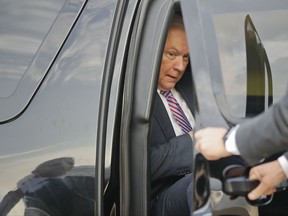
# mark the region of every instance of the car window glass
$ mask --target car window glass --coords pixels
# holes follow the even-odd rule
[[[13,94],[30,63],[53,23],[66,0],[24,0],[26,1],[18,0],[2,0],[0,3],[0,75],[0,97],[8,97]]]
[[[279,8],[278,10],[252,11],[246,11],[226,13],[218,13],[213,15],[213,21],[215,29],[217,43],[219,50],[219,56],[225,90],[225,94],[230,112],[231,115],[242,118],[246,116],[247,76],[247,61],[244,24],[246,15],[250,16],[256,28],[270,63],[272,77],[273,91],[273,102],[275,103],[285,92],[287,81],[287,73],[286,71],[288,59],[288,55],[287,51],[288,47],[288,33],[287,26],[288,10]],[[265,80],[267,90],[267,74]]]

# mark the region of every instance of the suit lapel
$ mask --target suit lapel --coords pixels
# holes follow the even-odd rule
[[[164,105],[160,97],[157,92],[155,100],[155,105],[154,116],[156,120],[161,128],[163,132],[163,133],[167,139],[168,140],[176,136],[172,125],[170,121],[170,119],[168,115]]]
[[[186,92],[185,89],[181,88],[177,87],[179,88],[176,88],[177,90],[181,95],[185,101],[193,115],[194,115],[194,103],[193,92],[191,88],[190,89],[186,89]]]
[[[189,108],[193,115],[194,115],[194,108],[195,106],[194,101],[195,103],[194,96],[194,88],[193,88],[191,72],[190,73],[189,67],[186,68],[188,68],[185,72],[183,76],[180,81],[176,84],[175,88],[177,89],[187,104]]]

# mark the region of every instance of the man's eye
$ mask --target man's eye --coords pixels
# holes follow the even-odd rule
[[[176,55],[175,52],[167,52],[167,57],[170,59],[174,59]]]
[[[188,56],[183,56],[183,60],[185,61],[189,61],[189,56],[187,55]]]

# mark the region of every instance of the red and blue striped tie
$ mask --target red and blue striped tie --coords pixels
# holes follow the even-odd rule
[[[192,127],[179,104],[172,94],[171,91],[165,91],[161,90],[160,92],[166,99],[168,103],[170,109],[176,121],[184,133],[188,133],[188,132],[192,131]]]

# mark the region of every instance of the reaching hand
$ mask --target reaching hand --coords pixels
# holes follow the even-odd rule
[[[226,151],[223,138],[227,132],[227,129],[223,128],[215,128],[209,127],[211,128],[207,128],[201,129],[195,132],[194,137],[196,141],[196,143],[195,147],[198,152],[202,153],[205,158],[209,160],[217,160],[223,157],[226,157],[232,155],[232,154]]]
[[[249,173],[249,179],[253,180],[257,179],[261,182],[260,183],[255,189],[248,194],[248,198],[251,200],[255,200],[259,198],[260,196],[265,195],[269,195],[275,192],[276,191],[275,187],[286,179],[285,173],[283,171],[278,161],[279,160],[274,160],[274,161],[255,166],[255,167],[251,168],[250,172]]]
[[[194,136],[193,131],[191,131],[188,133],[192,139],[193,140],[194,140]]]

